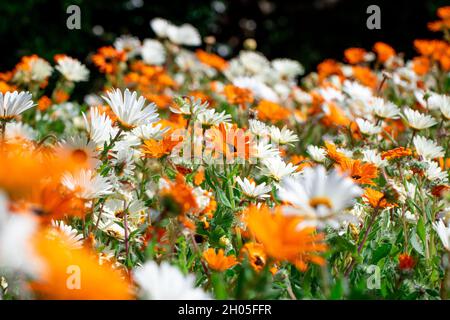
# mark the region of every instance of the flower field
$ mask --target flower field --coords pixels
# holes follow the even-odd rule
[[[227,61],[215,53],[212,39],[201,37],[194,25],[176,25],[162,18],[152,19],[148,40],[123,34],[108,46],[93,49],[83,62],[61,53],[50,62],[36,55],[24,56],[13,69],[0,72],[0,299],[8,299],[447,299],[450,295],[450,189],[448,178],[450,163],[450,7],[442,7],[427,27],[436,34],[436,39],[415,39],[416,56],[409,60],[388,44],[375,41],[372,49],[347,48],[342,61],[328,59],[317,65],[317,70],[306,75],[300,62],[283,58],[269,60],[251,46]],[[101,90],[92,89],[84,98],[75,98],[76,85],[91,83],[92,73],[101,74]]]

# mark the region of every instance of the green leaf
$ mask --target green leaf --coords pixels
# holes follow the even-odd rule
[[[220,189],[216,189],[216,193],[220,202],[220,203],[229,208],[232,208],[231,204],[224,191]]]
[[[341,279],[337,279],[337,280],[331,291],[330,295],[330,299],[334,300],[341,299],[343,296],[344,291],[344,287]]]
[[[420,255],[424,256],[424,252],[423,245],[419,240],[419,239],[416,233],[412,233],[411,237],[410,242],[412,246]]]
[[[373,264],[377,264],[380,260],[388,255],[391,250],[392,246],[390,243],[384,243],[379,246],[376,249],[373,253],[373,257],[372,262]]]
[[[423,244],[426,240],[426,235],[425,224],[421,216],[418,220],[417,227],[416,226],[417,231],[417,235],[419,236]]]

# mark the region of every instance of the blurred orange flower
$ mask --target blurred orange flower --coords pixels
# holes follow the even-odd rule
[[[197,50],[196,51],[196,55],[199,60],[203,63],[218,70],[223,71],[228,67],[228,63],[226,60],[219,56],[215,54],[209,53],[203,50],[199,49]]]
[[[31,283],[31,287],[39,297],[45,299],[78,300],[115,300],[132,299],[131,288],[129,281],[122,274],[105,264],[99,266],[99,260],[97,254],[85,248],[74,250],[70,246],[64,239],[56,235],[51,236],[46,232],[41,232],[36,236],[35,243],[36,251],[41,258],[44,265],[43,271],[41,277],[36,281]]]
[[[317,254],[326,251],[327,247],[323,242],[324,234],[316,234],[315,228],[309,227],[299,228],[299,225],[302,220],[299,216],[285,216],[278,209],[273,212],[265,206],[259,208],[252,206],[247,209],[245,213],[247,224],[251,232],[259,242],[263,245],[265,250],[268,255],[277,260],[282,261],[286,260],[294,264],[300,271],[306,271],[309,262],[321,265],[325,264],[325,260]]]
[[[282,121],[288,118],[290,114],[289,110],[276,103],[266,100],[261,100],[257,106],[258,118],[263,121],[270,121],[274,123]]]
[[[348,63],[349,62],[351,64],[357,64],[365,61],[365,57],[367,53],[364,49],[360,48],[349,48],[344,51],[344,56]]]
[[[119,63],[126,60],[126,53],[122,51],[119,51],[114,48],[110,46],[106,46],[98,49],[97,53],[92,56],[92,60],[94,64],[98,67],[101,72],[108,74],[113,74],[117,71]]]
[[[395,50],[392,47],[385,43],[381,42],[376,42],[373,48],[373,51],[377,54],[378,58],[378,59],[381,63],[385,63],[385,62],[396,54]]]

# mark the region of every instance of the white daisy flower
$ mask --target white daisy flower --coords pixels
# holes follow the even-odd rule
[[[405,202],[408,198],[410,199],[414,199],[416,191],[416,185],[412,183],[408,182],[404,183],[406,184],[400,183],[393,179],[388,179],[388,182],[391,187],[395,190],[398,196],[398,201],[401,203],[405,203]]]
[[[266,70],[270,68],[270,63],[264,55],[258,52],[245,50],[241,50],[239,54],[239,60],[244,68],[252,74],[256,74],[255,75],[260,73],[264,70]]]
[[[280,153],[279,149],[277,147],[265,140],[260,140],[252,146],[250,156],[251,154],[251,158],[250,160],[264,159],[278,157]],[[251,163],[253,163],[252,160]]]
[[[353,158],[353,151],[345,148],[339,147],[335,149],[337,150],[336,151],[340,152],[340,153],[344,154],[345,157],[349,158]]]
[[[161,300],[209,300],[211,297],[200,288],[195,287],[195,279],[194,275],[183,275],[179,269],[166,262],[162,262],[159,266],[155,261],[147,261],[144,265],[135,269],[133,273],[133,278],[140,288],[140,295],[142,299]]]
[[[372,122],[359,118],[355,120],[361,132],[362,133],[369,136],[378,134],[381,132],[382,128],[379,126],[374,125]]]
[[[428,100],[428,104],[430,108],[439,109],[444,117],[448,120],[450,120],[450,96],[446,95],[433,94]]]
[[[433,141],[422,136],[418,136],[414,137],[413,142],[417,152],[423,159],[427,160],[431,160],[437,158],[444,157],[445,153],[443,148]]]
[[[269,133],[269,129],[265,123],[258,120],[250,119],[249,122],[249,129],[251,133],[258,137],[266,137]]]
[[[313,101],[313,99],[310,93],[304,91],[298,88],[294,88],[292,89],[293,97],[298,103],[305,104],[311,104]]]
[[[145,63],[152,65],[163,65],[166,59],[166,54],[165,50],[163,46],[159,41],[152,39],[145,39],[143,43],[143,45],[141,49],[141,54],[143,59]]]
[[[91,170],[81,170],[75,174],[67,173],[63,176],[62,180],[62,184],[68,189],[74,192],[79,197],[82,199],[88,200],[105,196],[112,193],[113,189],[112,185],[110,183],[109,179],[98,174]]]
[[[448,180],[448,174],[446,171],[442,171],[442,170],[437,162],[433,161],[424,161],[427,165],[427,169],[425,171],[425,177],[429,180],[433,182],[435,181],[439,183],[446,183]]]
[[[359,83],[355,81],[353,81],[345,80],[344,83],[343,87],[343,91],[349,95],[352,99],[356,100],[367,101],[373,98],[373,96],[372,92],[369,87],[364,86]]]
[[[262,161],[262,163],[264,166],[262,169],[262,174],[267,176],[277,181],[281,181],[285,177],[289,176],[295,173],[298,167],[290,163],[286,164],[281,157],[274,157],[272,158],[267,158]]]
[[[270,127],[269,128],[269,133],[270,137],[274,143],[282,145],[288,144],[292,145],[292,143],[298,141],[298,137],[293,131],[288,129],[285,125],[281,130],[277,127],[276,126],[272,126]]]
[[[276,83],[271,86],[282,101],[288,99],[291,94],[292,90],[290,83],[289,84],[285,82],[283,83]]]
[[[256,98],[261,99],[268,100],[274,102],[279,102],[279,98],[275,91],[261,81],[253,77],[239,77],[233,80],[233,85],[238,87],[247,89],[251,90]]]
[[[57,60],[57,66],[55,67],[66,79],[70,81],[75,82],[87,81],[89,77],[89,71],[86,66],[79,61],[70,57],[64,56],[66,57],[61,58]]]
[[[151,20],[150,25],[153,30],[158,37],[162,38],[166,38],[168,29],[171,24],[168,20],[161,18],[158,17]]]
[[[169,129],[170,128],[162,128],[162,124],[145,124],[147,125],[142,125],[132,130],[132,134],[139,138],[140,140],[157,139],[157,140],[161,139],[164,135]]]
[[[167,36],[170,41],[176,44],[180,45],[193,46],[197,46],[201,45],[201,38],[199,33],[196,28],[189,24],[184,24],[180,26],[170,25],[167,28]]]
[[[146,211],[145,203],[140,200],[132,199],[122,200],[124,199],[106,199],[105,203],[103,208],[105,216],[113,220],[118,221],[122,221],[126,212],[129,225],[131,232],[136,227],[144,222],[146,217]]]
[[[123,241],[125,238],[125,230],[122,226],[117,223],[115,219],[112,219],[103,215],[103,213],[99,220],[99,218],[98,214],[94,214],[94,221],[97,223],[98,220],[98,229],[102,231],[108,235],[109,236],[115,238],[120,241]]]
[[[112,157],[111,162],[112,166],[115,168],[115,172],[118,177],[129,176],[133,176],[135,167],[134,158],[134,154],[135,150],[128,148],[121,148],[112,153]]]
[[[127,56],[127,58],[133,58],[138,54],[141,47],[141,43],[139,39],[136,37],[129,35],[122,35],[114,41],[114,46],[116,50],[126,52]]]
[[[38,276],[43,267],[42,262],[33,248],[32,244],[33,242],[32,238],[38,227],[39,222],[30,215],[24,213],[10,212],[8,208],[8,204],[6,196],[0,192],[0,269],[18,274],[16,272],[24,272],[32,276]]]
[[[7,121],[12,119],[27,110],[31,108],[35,105],[32,100],[32,95],[28,92],[19,92],[15,91],[13,92],[8,92],[4,93],[0,92],[0,121]]]
[[[35,58],[30,61],[30,66],[29,64],[30,69],[31,79],[34,81],[40,82],[45,80],[52,74],[53,70],[52,66],[46,61],[44,59],[40,58]]]
[[[342,102],[345,100],[345,96],[341,91],[336,89],[332,87],[328,87],[324,88],[319,88],[318,92],[325,102]]]
[[[382,155],[378,153],[377,150],[372,150],[368,149],[370,150],[364,150],[362,151],[363,155],[363,161],[366,162],[375,164],[376,166],[381,168],[386,166],[388,163],[387,161],[382,159],[381,156]]]
[[[6,140],[18,142],[21,141],[26,140],[30,141],[36,139],[37,134],[33,129],[33,128],[26,124],[21,122],[9,122],[6,124],[5,131],[5,136]]]
[[[303,74],[304,73],[304,69],[302,65],[298,62],[294,60],[288,59],[274,59],[271,63],[273,68],[278,74],[280,78],[294,79],[298,76]]]
[[[303,170],[301,175],[294,177],[286,178],[281,181],[280,187],[278,194],[281,200],[289,202],[292,205],[286,208],[284,213],[304,216],[307,220],[307,224],[315,225],[321,227],[329,225],[335,228],[339,227],[340,222],[349,218],[348,215],[343,214],[342,211],[354,203],[355,198],[362,195],[362,190],[348,177],[342,175],[335,170],[328,174],[323,166],[319,166],[312,168],[308,167]]]
[[[57,151],[65,158],[70,158],[74,161],[81,164],[88,164],[91,168],[95,168],[99,162],[97,158],[96,146],[93,141],[88,141],[87,137],[76,135],[78,136],[71,136],[59,143]]]
[[[197,117],[197,121],[198,121],[203,125],[217,126],[221,123],[226,122],[230,122],[231,120],[231,115],[227,114],[223,110],[220,114],[213,109],[206,109],[198,114]]]
[[[268,193],[272,190],[271,186],[266,185],[266,183],[264,182],[258,185],[253,181],[249,181],[246,177],[243,181],[240,177],[236,177],[236,182],[238,183],[242,190],[245,195],[250,198],[261,198],[261,199],[270,197]]]
[[[201,212],[208,207],[211,201],[211,199],[212,193],[207,191],[200,187],[197,187],[192,190],[192,194],[194,195],[196,203],[197,203],[198,207],[197,212]]]
[[[450,97],[446,95],[442,95],[432,92],[426,92],[422,90],[419,90],[414,92],[416,99],[423,107],[428,109],[429,110],[438,110],[444,105],[450,105]]]
[[[447,251],[450,251],[450,226],[446,226],[446,225],[442,219],[438,221],[433,223],[433,227],[437,233],[444,247]]]
[[[437,122],[432,116],[423,114],[417,111],[410,108],[405,108],[404,110],[404,114],[407,121],[410,127],[416,130],[420,130],[428,128],[433,126],[437,124]]]
[[[83,245],[83,235],[71,226],[66,224],[62,221],[52,220],[51,223],[54,232],[58,232],[63,238],[69,246],[70,248],[75,249],[80,249]]]
[[[83,99],[86,104],[90,107],[96,107],[102,104],[103,102],[101,98],[101,97],[96,94],[87,94]]]
[[[397,85],[405,89],[405,90],[412,91],[417,89],[417,83],[419,79],[418,78],[416,73],[410,68],[406,67],[401,67],[403,68],[397,68],[393,74],[392,81]]]
[[[388,101],[388,102],[381,98],[376,97],[376,98],[371,99],[369,102],[369,109],[371,109],[374,114],[380,118],[387,119],[397,119],[399,118],[400,110],[394,103]]]
[[[130,130],[142,124],[147,124],[157,122],[159,117],[156,106],[153,102],[145,106],[146,100],[143,96],[138,97],[135,91],[131,92],[127,88],[123,93],[119,88],[111,91],[107,92],[107,97],[102,96],[104,100],[108,103],[117,117],[120,124],[124,129]]]
[[[201,78],[205,76],[211,78],[215,77],[217,73],[216,69],[213,68],[199,61],[196,56],[193,52],[187,50],[181,49],[175,58],[175,62],[182,72],[177,73],[175,76],[175,80],[182,86],[186,81],[186,77],[185,73],[189,73],[190,75],[194,77],[193,81],[200,81],[200,77]]]
[[[313,160],[320,163],[324,161],[326,158],[326,151],[322,148],[312,145],[308,145],[307,148],[307,152],[311,158]]]
[[[84,119],[86,129],[91,140],[95,142],[99,146],[103,146],[105,142],[109,142],[112,138],[117,132],[117,128],[112,128],[112,121],[106,113],[100,113],[98,108],[91,108],[88,116],[84,113],[82,114]]]
[[[187,102],[186,99],[180,100],[177,101],[177,106],[175,107],[170,107],[171,112],[178,114],[189,115],[190,115],[194,118],[198,116],[199,114],[204,112],[206,111],[208,107],[208,101],[202,102],[201,99],[196,99],[195,97],[191,96]]]

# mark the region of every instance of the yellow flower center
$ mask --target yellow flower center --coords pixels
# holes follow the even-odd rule
[[[88,157],[87,153],[83,150],[79,149],[72,151],[72,157],[75,161],[79,163],[83,163],[87,161]]]
[[[325,197],[314,197],[310,199],[309,204],[311,207],[316,208],[320,205],[323,205],[331,209],[332,208],[332,204],[329,198]]]

